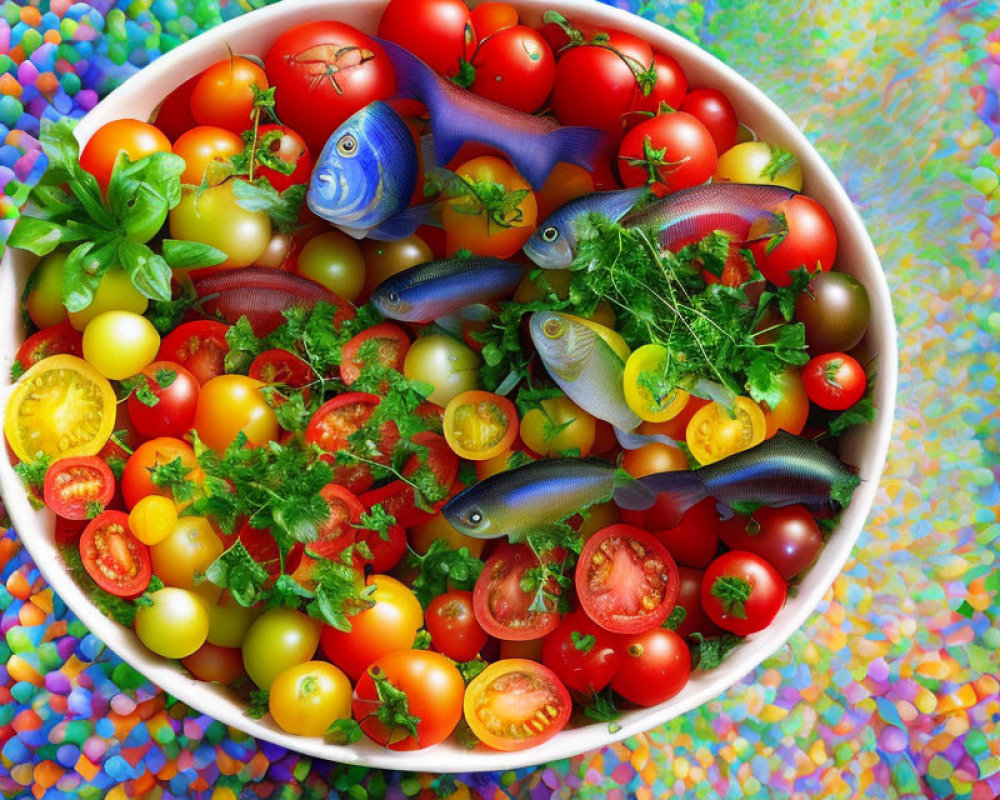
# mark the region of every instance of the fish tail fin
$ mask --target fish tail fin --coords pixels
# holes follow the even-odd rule
[[[664,529],[675,527],[690,508],[708,495],[708,491],[697,471],[683,470],[649,475],[615,489],[614,501],[624,509],[642,510],[649,509],[656,501],[658,510],[663,510],[663,518],[656,521]]]
[[[544,137],[544,145],[530,151],[509,154],[513,165],[536,191],[540,190],[556,163],[563,161],[591,170],[592,163],[604,140],[604,134],[602,130],[585,127],[564,127],[553,130]]]
[[[427,105],[433,116],[434,112],[430,101],[438,99],[438,76],[430,67],[414,54],[395,43],[378,37],[372,37],[377,44],[382,47],[394,68],[396,79],[396,98],[420,100]]]
[[[614,432],[619,445],[626,450],[635,450],[652,443],[658,443],[676,447],[677,442],[664,434],[640,434],[632,432],[627,432],[616,426],[613,426]]]
[[[368,231],[367,236],[372,239],[382,241],[393,241],[405,238],[411,235],[422,225],[439,223],[439,215],[437,211],[437,203],[432,202],[410,207],[397,214]]]

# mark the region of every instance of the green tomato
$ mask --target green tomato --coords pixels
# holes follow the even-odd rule
[[[454,397],[463,392],[479,388],[479,369],[482,363],[480,356],[466,345],[448,336],[437,334],[418,338],[410,347],[405,358],[403,372],[408,379],[422,381],[432,385],[435,389],[427,399],[443,407]]]
[[[55,251],[41,259],[36,266],[32,274],[34,282],[27,301],[28,312],[33,322],[40,328],[44,328],[66,322],[67,312],[61,301],[63,267],[67,258],[67,253]]]
[[[185,658],[199,649],[205,642],[209,627],[209,618],[203,601],[192,592],[180,588],[166,587],[148,595],[153,604],[141,606],[136,614],[135,631],[141,642],[153,652],[168,658]]]
[[[108,311],[127,311],[142,315],[148,307],[149,300],[136,289],[127,273],[120,269],[112,269],[102,277],[91,304],[79,312],[68,312],[68,317],[71,324],[77,331],[83,331],[93,318]]]
[[[85,360],[107,379],[122,380],[136,374],[153,361],[160,347],[160,336],[148,319],[130,311],[108,311],[94,318],[84,330],[82,347]]]
[[[795,191],[801,191],[803,178],[800,164],[794,157],[790,157],[790,161],[772,176],[765,173],[772,161],[772,149],[768,143],[757,141],[738,143],[719,156],[714,178],[715,182],[726,182],[784,186]]]
[[[359,296],[365,284],[365,263],[358,245],[348,236],[340,232],[332,231],[314,237],[307,242],[298,256],[298,273],[324,286],[345,299],[352,301]]]
[[[311,660],[319,644],[322,623],[300,612],[287,608],[273,608],[257,618],[246,633],[242,645],[244,665],[248,675],[260,689],[268,689],[278,675],[291,667]]]
[[[257,608],[240,606],[228,591],[222,594],[217,603],[208,607],[210,625],[207,640],[210,644],[230,648],[240,647],[243,643],[246,633],[260,613]]]
[[[173,238],[204,243],[223,251],[229,257],[218,268],[244,267],[252,264],[265,253],[271,240],[271,222],[266,212],[247,210],[238,204],[233,193],[233,181],[228,181],[199,192],[192,188],[184,189],[179,204],[169,212],[170,233]]]

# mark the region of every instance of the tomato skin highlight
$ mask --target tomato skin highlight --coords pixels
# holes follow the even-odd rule
[[[709,132],[716,145],[717,152],[721,154],[732,148],[737,143],[738,123],[736,112],[726,95],[718,90],[705,88],[691,90],[681,103],[679,109],[697,118]]]
[[[867,377],[863,368],[856,359],[844,353],[835,352],[814,357],[804,367],[802,375],[806,393],[811,401],[821,408],[836,411],[843,411],[854,405],[863,397],[866,390]]]
[[[611,684],[613,690],[630,702],[640,706],[651,706],[664,702],[679,693],[687,683],[691,669],[691,659],[687,645],[675,632],[659,628],[653,629],[623,637],[619,645],[619,668]]]
[[[238,56],[232,56],[214,64],[202,72],[192,91],[191,100],[192,115],[199,124],[215,126],[237,133],[241,132],[251,127],[254,104],[253,86],[262,91],[269,87],[264,70],[254,62]]]
[[[106,511],[91,520],[80,536],[79,547],[81,558],[86,571],[103,590],[120,597],[133,598],[143,593],[148,586],[151,578],[151,561],[148,548],[136,539],[128,527],[128,516],[121,511]]]
[[[111,501],[115,490],[115,481],[111,470],[103,460],[95,456],[64,458],[54,462],[46,472],[43,490],[45,504],[54,513],[67,519],[78,520],[90,519],[87,505],[96,504],[103,508]]]
[[[504,751],[523,750],[545,742],[561,730],[569,720],[572,704],[568,691],[553,671],[544,665],[525,659],[507,659],[493,662],[467,686],[463,706],[466,721],[480,740],[489,747]]]
[[[585,696],[600,691],[610,684],[618,667],[618,655],[615,649],[615,636],[594,623],[583,611],[578,609],[566,615],[558,627],[544,638],[542,646],[542,662],[555,673],[568,689]],[[588,637],[593,637],[593,642],[589,641]]]
[[[403,46],[426,63],[437,72],[450,78],[459,72],[459,59],[469,60],[476,41],[469,9],[461,0],[391,0],[384,10],[378,26],[378,36]]]
[[[627,524],[615,524],[594,534],[585,543],[576,566],[575,581],[581,607],[596,624],[613,633],[634,633],[644,631],[662,624],[674,607],[679,589],[677,566],[665,547],[648,532]]]
[[[784,605],[787,593],[786,582],[777,571],[761,557],[746,551],[733,550],[722,555],[710,564],[703,577],[701,593],[703,608],[711,620],[720,627],[741,637],[764,629],[769,625]],[[727,602],[726,598],[741,593],[738,603]]]
[[[530,610],[533,597],[521,585],[522,578],[529,568],[540,565],[538,558],[527,545],[506,543],[498,546],[487,561],[474,587],[473,596],[476,617],[481,627],[490,635],[503,640],[519,641],[540,638],[556,628],[560,620],[559,612]],[[557,592],[559,587],[549,587]]]
[[[488,0],[471,9],[470,16],[476,38],[481,42],[498,31],[518,24],[518,11],[508,3],[497,0]]]

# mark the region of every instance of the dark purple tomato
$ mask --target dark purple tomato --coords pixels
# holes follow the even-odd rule
[[[799,295],[795,308],[795,319],[804,323],[806,340],[811,352],[818,353],[837,351],[846,352],[853,348],[865,333],[870,317],[870,304],[868,294],[864,286],[853,277],[843,272],[831,271],[818,274],[811,282],[808,290]]]
[[[823,545],[823,538],[816,522],[809,512],[801,504],[778,508],[760,508],[749,517],[736,516],[718,526],[720,537],[729,548],[754,553],[770,563],[785,580],[790,580],[811,565]]]

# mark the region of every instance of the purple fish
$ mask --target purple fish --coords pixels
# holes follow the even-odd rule
[[[622,218],[619,223],[625,227],[653,227],[659,230],[661,246],[667,250],[676,250],[688,244],[699,241],[712,232],[719,231],[728,234],[733,242],[741,244],[747,242],[755,222],[762,219],[766,221],[773,219],[778,206],[796,195],[795,191],[779,186],[731,183],[712,183],[698,186],[672,193],[653,203]]]
[[[435,159],[439,165],[447,165],[465,141],[477,141],[497,148],[509,157],[513,165],[535,190],[540,189],[557,162],[568,162],[590,170],[594,158],[604,141],[604,133],[598,129],[586,127],[562,127],[551,119],[522,112],[479,96],[443,78],[416,56],[395,43],[377,38],[395,68],[398,97],[420,100],[428,107],[433,135]]]

